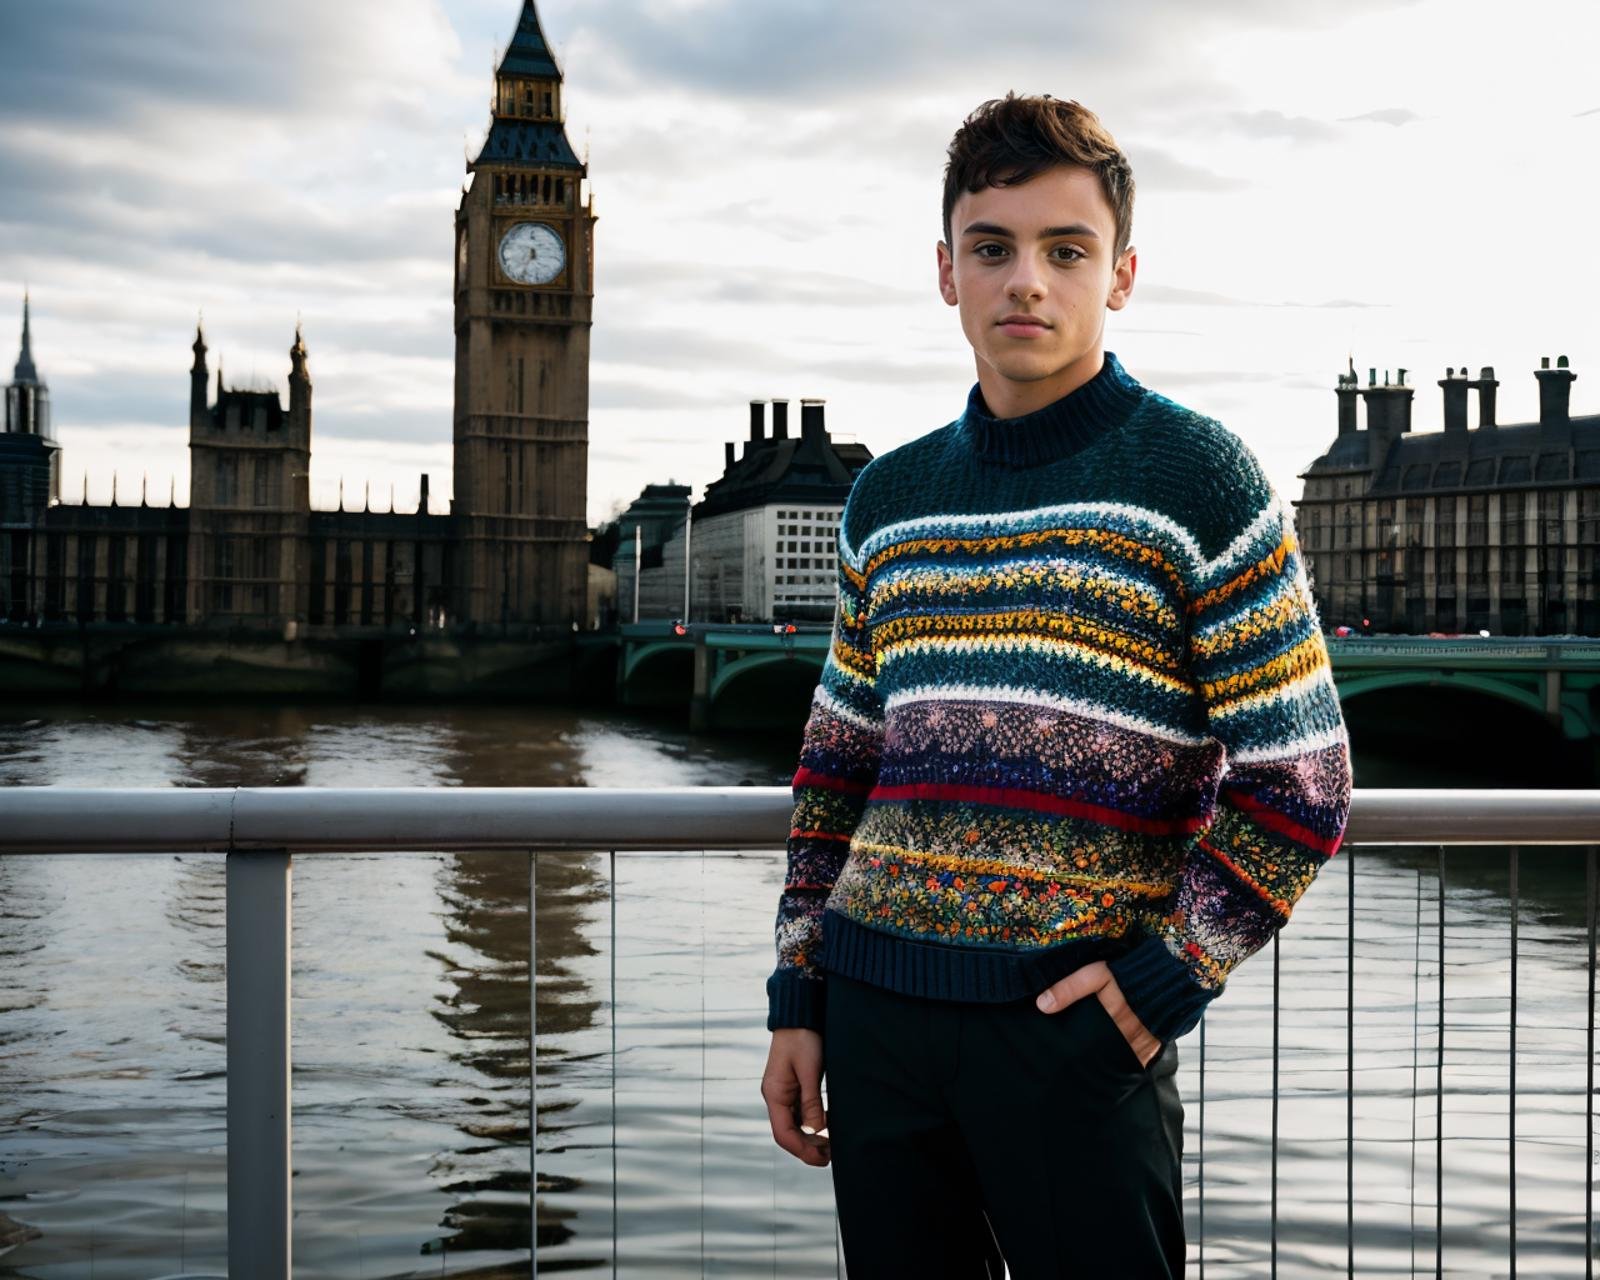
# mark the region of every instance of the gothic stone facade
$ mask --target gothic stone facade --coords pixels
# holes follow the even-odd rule
[[[1337,381],[1338,432],[1330,448],[1306,470],[1296,521],[1324,626],[1406,633],[1490,631],[1495,634],[1600,634],[1600,582],[1595,559],[1600,543],[1600,415],[1572,416],[1569,390],[1576,377],[1564,356],[1535,370],[1541,407],[1538,422],[1497,423],[1495,370],[1485,367],[1476,379],[1451,367],[1441,381],[1445,427],[1441,432],[1411,433],[1412,387],[1400,376],[1378,383],[1375,369],[1362,388],[1352,365]],[[1478,425],[1468,428],[1468,400],[1473,391],[1479,399]],[[1358,425],[1358,400],[1365,402],[1365,427]]]
[[[275,391],[228,388],[219,369],[212,403],[204,337],[196,333],[189,399],[190,507],[119,504],[61,503],[57,446],[49,433],[48,392],[33,366],[25,302],[23,353],[7,398],[6,431],[0,443],[0,617],[17,621],[318,627],[501,626],[530,631],[567,630],[588,620],[587,437],[589,340],[593,294],[593,202],[583,203],[584,166],[573,153],[563,127],[562,77],[530,0],[524,0],[516,33],[497,72],[491,125],[456,214],[454,492],[449,515],[429,512],[425,475],[422,501],[413,513],[311,510],[309,496],[313,389],[299,330],[290,352],[287,407]]]

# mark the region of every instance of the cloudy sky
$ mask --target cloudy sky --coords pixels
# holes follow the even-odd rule
[[[1107,343],[1145,383],[1227,422],[1255,448],[1279,489],[1298,497],[1297,473],[1324,448],[1335,427],[1334,379],[1345,363],[1414,371],[1417,429],[1438,430],[1445,365],[1497,366],[1502,422],[1535,417],[1538,357],[1568,354],[1580,377],[1574,410],[1600,410],[1600,259],[1595,235],[1600,145],[1600,6],[1585,0],[1205,0],[1019,0],[1007,6],[931,0],[542,0],[541,16],[566,70],[569,137],[589,157],[598,221],[588,515],[603,520],[652,480],[704,485],[721,472],[724,440],[745,436],[749,398],[825,396],[832,431],[880,452],[954,418],[975,375],[954,313],[936,296],[934,263],[944,146],[965,112],[1008,89],[1077,98],[1097,111],[1131,156],[1139,188],[1133,233],[1140,265],[1131,306],[1108,319]],[[374,508],[412,505],[424,470],[439,501],[450,475],[452,226],[465,166],[486,130],[495,51],[510,38],[521,0],[54,0],[7,7],[0,59],[0,310],[9,369],[25,282],[33,290],[35,359],[51,387],[68,495],[134,494],[148,472],[152,497],[187,499],[187,367],[197,313],[230,384],[283,385],[296,317],[302,317],[315,386],[314,503],[371,492]]]

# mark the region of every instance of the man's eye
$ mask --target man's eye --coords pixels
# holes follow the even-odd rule
[[[1075,261],[1087,256],[1082,251],[1071,245],[1063,245],[1057,247],[1057,253],[1065,251],[1066,256],[1065,260],[1071,261]]]
[[[991,258],[1003,255],[1005,251],[1003,246],[991,242],[978,245],[974,251],[977,256]],[[993,249],[994,253],[986,252]]]

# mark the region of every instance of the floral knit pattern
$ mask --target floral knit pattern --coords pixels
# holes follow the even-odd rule
[[[1105,958],[1139,1020],[1162,1041],[1190,1030],[1236,966],[1268,942],[1340,843],[1352,789],[1348,740],[1291,518],[1245,445],[1220,425],[1140,386],[1108,352],[1100,375],[1044,411],[1019,420],[991,419],[975,386],[962,419],[874,459],[858,478],[840,525],[837,614],[795,772],[787,871],[776,924],[777,967],[769,981],[769,1026],[821,1026],[830,970],[921,996],[1000,1000],[1030,996],[1084,961]]]

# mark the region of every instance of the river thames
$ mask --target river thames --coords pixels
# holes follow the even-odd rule
[[[540,1269],[658,1276],[833,1276],[836,1254],[828,1172],[803,1166],[772,1144],[758,1090],[767,1044],[764,988],[783,864],[778,852],[607,855],[604,851],[542,857],[538,875]],[[301,1278],[526,1274],[528,1227],[528,869],[526,856],[419,854],[299,857],[293,875],[294,1262]],[[0,1213],[41,1233],[0,1256],[0,1277],[132,1279],[225,1271],[224,862],[222,855],[0,857]],[[134,706],[9,708],[0,724],[0,786],[547,786],[787,785],[799,733],[697,738],[663,721],[545,707]],[[1337,856],[1298,906],[1282,941],[1278,1274],[1308,1276],[1344,1268],[1345,905],[1352,865],[1357,887],[1356,1217],[1360,1275],[1433,1274],[1437,854],[1418,849]],[[1519,1264],[1524,1275],[1583,1275],[1585,951],[1583,860],[1577,850],[1522,851],[1517,1079]],[[1448,853],[1444,1214],[1447,1275],[1503,1273],[1507,1230],[1508,874],[1504,850]],[[1216,1280],[1267,1274],[1272,957],[1270,947],[1240,968],[1205,1020],[1205,1273]],[[1200,1031],[1179,1040],[1192,1268],[1198,1256]],[[1440,784],[1452,774],[1357,754],[1357,785]]]

